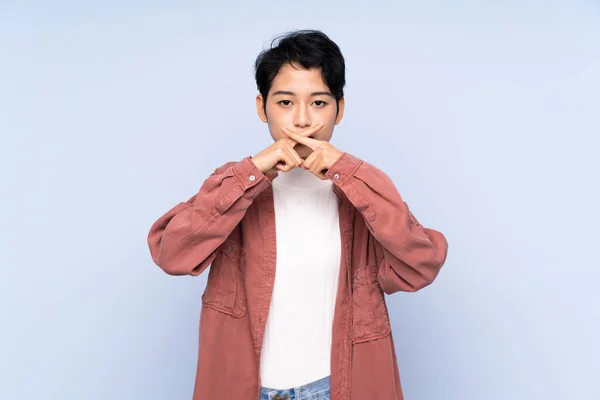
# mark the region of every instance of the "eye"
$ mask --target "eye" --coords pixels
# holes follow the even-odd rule
[[[316,100],[315,103],[321,103],[322,105],[323,108],[326,104],[327,106],[327,103],[321,100]],[[319,106],[318,104],[317,106]]]
[[[288,100],[281,100],[283,101],[279,101],[278,104],[281,104],[285,106],[287,106],[290,104],[282,104],[285,103],[292,103]]]

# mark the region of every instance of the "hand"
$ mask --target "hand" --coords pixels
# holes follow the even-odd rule
[[[303,164],[303,160],[293,148],[299,143],[295,140],[288,137],[283,137],[275,142],[267,148],[254,156],[251,159],[260,171],[267,174],[280,170],[286,172]],[[318,131],[324,126],[324,122],[320,122],[315,125],[307,128],[297,134],[301,137],[307,137]]]
[[[302,167],[309,170],[318,177],[323,180],[328,179],[325,175],[326,172],[340,157],[344,153],[332,145],[328,142],[315,139],[295,133],[286,128],[281,128],[288,138],[292,139],[311,148],[314,151],[302,162]]]

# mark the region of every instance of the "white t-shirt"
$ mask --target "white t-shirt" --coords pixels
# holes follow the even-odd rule
[[[299,167],[286,172],[279,171],[272,183],[273,189],[276,225],[276,271],[271,303],[266,325],[261,356],[261,384],[266,387],[280,389],[298,387],[330,375],[330,365],[333,317],[337,292],[341,258],[341,244],[337,196],[332,189],[333,184],[329,179],[322,180],[303,168]]]

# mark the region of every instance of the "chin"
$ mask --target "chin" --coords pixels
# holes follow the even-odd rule
[[[295,149],[298,154],[301,158],[305,158],[309,156],[313,151],[312,149],[304,145],[300,144],[298,144]]]

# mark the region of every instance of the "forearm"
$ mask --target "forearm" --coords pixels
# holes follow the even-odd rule
[[[160,217],[152,226],[148,235],[148,243],[153,261],[166,272],[173,275],[198,275],[208,266],[214,257],[216,249],[224,242],[243,217],[257,195],[270,184],[269,178],[257,169],[248,156],[238,162],[230,162],[218,168],[205,180],[198,193],[187,201],[179,204]]]
[[[379,264],[379,282],[386,293],[392,293],[400,290],[407,291],[415,291],[429,284],[434,280],[446,259],[448,247],[447,241],[441,232],[423,227],[410,211],[407,204],[402,198],[392,180],[384,172],[372,165],[345,152],[329,169],[326,175],[339,187],[362,215],[370,232],[381,247],[380,252],[383,256]]]

